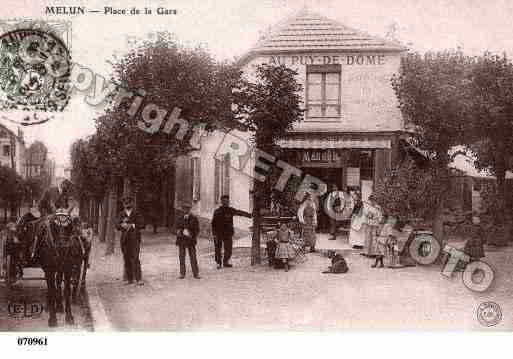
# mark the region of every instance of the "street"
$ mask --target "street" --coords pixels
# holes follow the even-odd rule
[[[211,252],[213,246],[205,240],[198,246],[201,280],[194,279],[188,266],[187,278],[178,280],[177,250],[173,240],[164,235],[145,235],[141,258],[145,285],[141,287],[132,285],[124,286],[120,277],[122,262],[118,251],[115,256],[103,257],[103,246],[98,244],[90,278],[95,282],[108,319],[115,330],[293,330],[382,329],[513,330],[513,274],[510,265],[513,255],[513,247],[496,251],[488,250],[486,260],[496,268],[496,281],[487,293],[473,293],[462,284],[461,273],[455,273],[451,279],[441,275],[439,266],[421,266],[398,269],[376,269],[370,267],[371,261],[354,253],[346,257],[350,268],[347,274],[321,274],[328,264],[328,259],[318,253],[308,254],[308,262],[294,266],[289,272],[273,269],[265,265],[251,267],[248,249],[234,249],[234,268],[216,269]],[[481,302],[492,301],[498,303],[502,310],[502,321],[494,327],[484,327],[477,321],[476,310]]]
[[[46,307],[46,283],[42,280],[24,280],[21,286],[14,289],[8,289],[2,281],[0,284],[0,331],[58,331],[56,332],[66,331],[79,332],[92,330],[91,322],[89,316],[87,305],[83,302],[77,304],[72,306],[73,313],[75,321],[75,325],[66,325],[64,321],[64,314],[57,314],[59,326],[56,328],[48,328],[48,314],[46,311],[39,315],[31,315],[29,310],[27,315],[18,315],[14,316],[9,310],[9,305],[18,304],[36,305]],[[25,276],[34,278],[44,276],[41,269],[25,269]]]

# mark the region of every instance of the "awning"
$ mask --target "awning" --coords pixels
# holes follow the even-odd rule
[[[362,149],[365,148],[391,149],[391,140],[387,139],[351,139],[329,138],[313,138],[311,139],[307,138],[305,139],[287,139],[278,141],[278,145],[283,148],[294,149],[317,149],[358,148]]]

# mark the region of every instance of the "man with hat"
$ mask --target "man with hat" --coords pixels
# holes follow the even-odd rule
[[[136,281],[139,286],[144,284],[142,280],[140,259],[139,259],[141,239],[141,235],[140,231],[144,227],[144,223],[142,217],[133,207],[133,197],[125,197],[123,200],[124,209],[120,213],[118,221],[117,229],[121,231],[121,248],[123,256],[126,276],[126,284],[130,284]]]
[[[229,263],[232,253],[234,229],[233,218],[235,216],[243,216],[249,218],[253,216],[246,212],[234,208],[229,205],[230,200],[228,195],[223,195],[221,198],[221,206],[214,211],[212,222],[212,233],[214,237],[215,249],[215,260],[217,264],[217,268],[220,269],[223,267],[232,267],[232,264]],[[222,256],[222,247],[224,247],[224,256]]]
[[[187,249],[189,255],[194,278],[200,279],[196,253],[197,237],[199,233],[199,224],[198,220],[191,212],[191,205],[187,204],[182,206],[184,214],[179,220],[177,226],[177,237],[176,244],[179,249],[180,279],[185,278],[186,270],[185,258]]]

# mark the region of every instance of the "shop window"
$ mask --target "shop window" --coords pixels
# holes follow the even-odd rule
[[[364,180],[373,180],[374,178],[374,154],[372,150],[364,150],[360,152],[361,179]]]
[[[229,154],[226,154],[222,161],[218,159],[215,159],[214,183],[215,187],[214,189],[215,203],[217,204],[221,203],[220,198],[224,195],[230,195],[230,159]]]
[[[10,145],[4,145],[3,148],[3,152],[2,150],[3,156],[10,156],[11,154],[11,150]]]
[[[199,201],[200,199],[201,183],[201,159],[197,157],[193,157],[195,158],[191,158],[191,167],[192,189],[192,200],[195,201]]]
[[[307,65],[306,97],[306,115],[307,119],[313,120],[321,118],[332,119],[340,118],[341,112],[341,69],[340,65]]]
[[[350,150],[349,154],[348,167],[351,168],[351,175],[355,176],[357,172],[359,174],[359,180],[373,180],[374,172],[374,154],[372,150]]]

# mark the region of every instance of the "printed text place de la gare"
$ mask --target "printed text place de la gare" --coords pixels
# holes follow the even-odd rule
[[[129,8],[117,8],[106,6],[101,10],[97,9],[88,9],[83,6],[46,6],[45,11],[45,15],[83,15],[90,12],[93,13],[102,13],[105,15],[139,15],[143,14],[148,15],[154,13],[158,15],[177,15],[177,9],[169,9],[162,7],[158,7],[154,10],[146,7],[142,8],[133,7]]]

